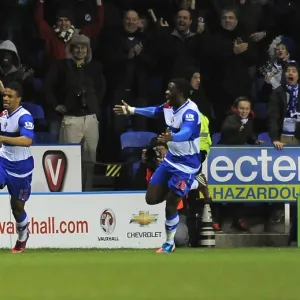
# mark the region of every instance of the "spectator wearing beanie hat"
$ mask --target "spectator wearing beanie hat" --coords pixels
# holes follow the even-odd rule
[[[39,32],[40,36],[45,40],[45,54],[47,58],[48,62],[48,66],[57,60],[66,58],[66,48],[73,36],[80,34],[84,35],[91,38],[96,38],[100,32],[102,28],[103,24],[103,16],[104,14],[102,4],[102,0],[97,0],[97,17],[94,22],[92,22],[86,26],[82,29],[77,29],[73,26],[74,22],[72,11],[68,10],[60,10],[57,15],[57,21],[53,28],[44,20],[44,0],[38,0],[35,14],[35,18]]]

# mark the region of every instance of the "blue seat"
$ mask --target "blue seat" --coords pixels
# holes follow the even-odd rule
[[[52,134],[48,132],[35,132],[35,136],[34,139],[33,144],[58,144],[58,143],[56,135]]]
[[[262,145],[271,145],[273,144],[268,132],[262,132],[264,133],[260,133],[258,136],[258,139],[264,141],[264,144]]]
[[[141,157],[142,149],[145,149],[150,143],[152,139],[157,137],[157,134],[151,132],[135,131],[132,131],[121,134],[121,143],[122,153],[125,159],[125,163],[128,167],[127,172],[127,177],[129,182],[133,182],[137,171],[140,165],[141,161]]]
[[[134,131],[130,131],[132,132],[127,132],[122,134],[121,137],[121,146],[122,150],[126,149],[127,148],[144,148],[148,146],[153,138],[157,137],[157,134],[153,133],[154,132]]]
[[[265,103],[256,103],[254,106],[254,111],[256,118],[261,119],[267,119],[267,104]]]
[[[33,118],[34,119],[45,119],[45,115],[42,106],[36,104],[23,102],[20,104],[24,107],[23,108],[29,111]]]
[[[212,137],[212,145],[217,145],[220,140],[221,134],[220,132],[213,134]]]

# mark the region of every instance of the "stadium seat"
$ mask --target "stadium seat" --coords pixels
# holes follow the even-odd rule
[[[255,117],[259,119],[267,119],[267,104],[265,103],[256,103],[254,106],[254,110],[253,108],[255,115]]]
[[[134,182],[134,179],[141,162],[141,157],[142,149],[145,149],[150,143],[152,139],[157,137],[157,134],[151,132],[135,131],[132,131],[121,134],[121,146],[126,168],[122,169],[126,174],[126,180],[128,180],[128,186],[130,186],[129,182]]]
[[[23,108],[29,111],[33,118],[34,119],[45,119],[45,115],[42,106],[36,104],[23,102],[20,104],[24,107]]]
[[[144,148],[148,146],[153,138],[157,137],[157,134],[153,133],[154,132],[134,131],[130,131],[132,132],[127,132],[122,134],[121,137],[121,146],[122,150],[126,149],[127,148]]]
[[[268,133],[269,132],[262,132],[264,133],[260,133],[258,136],[258,140],[260,140],[264,141],[264,144],[262,145],[272,145],[272,142],[270,137]]]
[[[48,132],[35,132],[35,136],[34,139],[33,144],[57,144],[57,140],[56,136]]]
[[[217,145],[220,140],[221,133],[219,132],[214,134],[213,133],[212,140],[212,145]]]

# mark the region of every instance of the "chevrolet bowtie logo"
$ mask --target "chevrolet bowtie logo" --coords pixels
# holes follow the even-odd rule
[[[152,223],[156,223],[158,218],[158,214],[149,214],[149,211],[140,211],[138,215],[133,215],[133,216],[130,221],[130,223],[132,223],[139,224],[141,227],[146,226]]]

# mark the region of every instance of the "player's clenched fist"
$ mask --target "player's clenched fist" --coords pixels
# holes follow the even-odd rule
[[[134,113],[134,108],[130,106],[124,101],[122,99],[122,104],[124,105],[115,105],[115,108],[114,106],[113,110],[117,115],[133,115]]]
[[[160,142],[167,143],[173,140],[172,134],[169,128],[167,128],[166,132],[161,134],[160,136],[159,134],[158,141]]]

